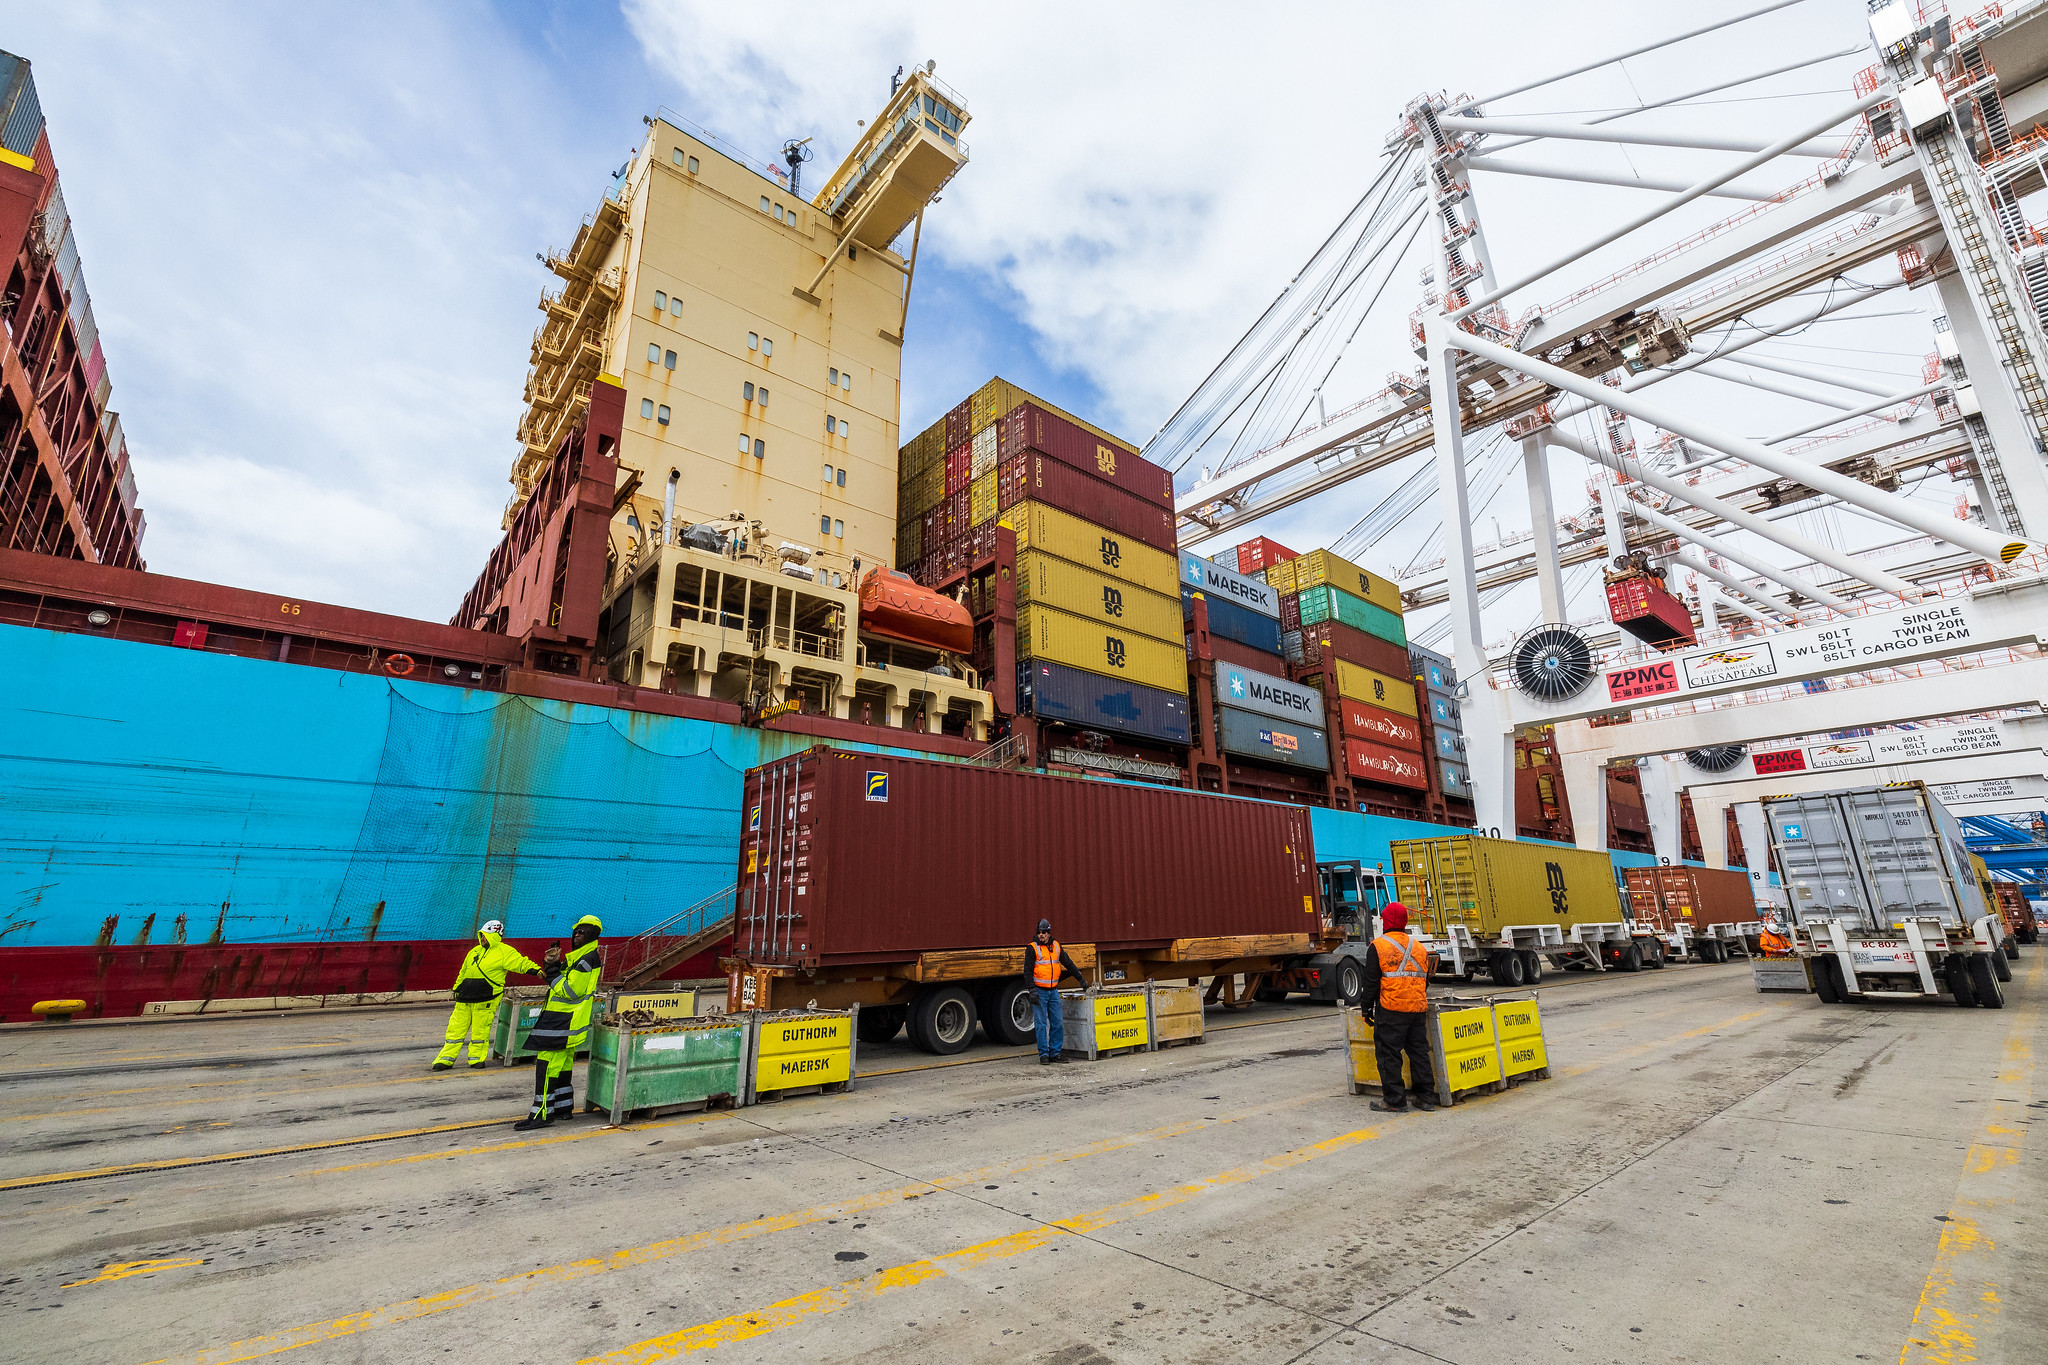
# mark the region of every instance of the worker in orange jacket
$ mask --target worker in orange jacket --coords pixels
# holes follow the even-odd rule
[[[1784,958],[1792,956],[1793,947],[1791,939],[1781,931],[1776,919],[1763,920],[1760,943],[1765,958]]]
[[[1408,1086],[1403,1083],[1402,1062],[1406,1055],[1418,1110],[1431,1113],[1437,1106],[1427,1026],[1427,982],[1434,965],[1433,955],[1407,932],[1408,909],[1396,901],[1382,911],[1383,933],[1372,941],[1366,963],[1366,993],[1373,1031],[1382,1098],[1371,1101],[1371,1109],[1389,1113],[1408,1113]]]

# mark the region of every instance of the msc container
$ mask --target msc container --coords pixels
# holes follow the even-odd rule
[[[1472,796],[1469,769],[1465,763],[1439,757],[1437,761],[1440,788],[1445,795],[1470,800]]]
[[[1234,572],[1190,551],[1181,551],[1180,556],[1181,584],[1184,591],[1191,589],[1204,592],[1210,601],[1223,600],[1277,620],[1280,616],[1279,594],[1265,583]]]
[[[1019,663],[1019,710],[1043,720],[1061,721],[1181,746],[1191,743],[1191,706],[1186,694],[1104,677],[1072,667],[1041,660]]]
[[[1221,705],[1217,709],[1219,748],[1226,753],[1292,767],[1329,772],[1328,734],[1321,726],[1277,719]]]
[[[1318,887],[1307,811],[1301,808],[1125,783],[1025,773],[906,756],[853,752],[821,746],[749,771],[743,785],[734,953],[757,964],[890,964],[945,950],[1022,949],[1040,917],[1051,917],[1063,942],[1122,948],[1164,947],[1185,938],[1314,933]]]
[[[1239,544],[1234,551],[1236,566],[1239,572],[1248,575],[1263,572],[1272,566],[1297,557],[1297,553],[1264,536]]]
[[[1761,802],[1788,889],[1791,908],[1798,921],[1837,920],[1874,931],[1887,931],[1906,918],[1935,918],[1948,926],[1965,927],[1992,912],[1970,867],[1968,846],[1958,823],[1920,781],[1822,794],[1767,797]]]
[[[1407,640],[1401,615],[1364,599],[1325,584],[1308,588],[1296,593],[1300,626],[1304,629],[1326,621],[1335,621],[1387,641],[1405,651]]]
[[[1049,554],[1167,596],[1176,589],[1178,569],[1173,555],[1121,535],[1111,528],[1044,503],[1028,501],[1018,503],[1007,518],[1014,531],[1017,553],[1034,550]]]
[[[1168,553],[1175,549],[1174,514],[1169,508],[1148,501],[1124,489],[1096,479],[1071,466],[1032,451],[998,467],[999,484],[1004,470],[1017,463],[1019,470],[1011,476],[1012,495],[1020,502],[1031,501],[1055,507],[1130,539]]]
[[[1420,754],[1423,746],[1420,726],[1414,718],[1340,696],[1338,700],[1340,727],[1344,735],[1406,752]]]
[[[1271,655],[1279,655],[1281,648],[1280,622],[1276,619],[1248,609],[1230,601],[1204,593],[1211,635],[1233,640]],[[1183,620],[1192,620],[1195,589],[1183,583],[1181,591]]]
[[[1119,627],[1107,626],[1086,617],[1042,605],[1018,606],[1016,646],[1019,657],[1050,661],[1164,690],[1185,688],[1186,666],[1185,647]]]
[[[1759,918],[1747,873],[1732,870],[1683,866],[1626,867],[1623,873],[1632,918],[1667,933],[1686,925],[1705,938],[1712,925],[1750,923]]]
[[[1398,588],[1391,580],[1369,573],[1364,569],[1325,550],[1316,550],[1287,561],[1277,570],[1280,580],[1273,585],[1281,592],[1306,593],[1316,587],[1327,584],[1365,601],[1398,618],[1403,610]],[[1273,582],[1275,573],[1269,572],[1268,581]]]
[[[1317,690],[1268,674],[1226,664],[1217,668],[1214,678],[1215,696],[1218,704],[1307,725],[1322,726],[1325,716],[1323,695]]]
[[[1346,771],[1354,778],[1419,790],[1427,790],[1428,782],[1424,756],[1417,752],[1393,748],[1370,740],[1347,737],[1344,743]]]
[[[1390,676],[1413,676],[1407,654],[1401,646],[1342,623],[1327,621],[1298,629],[1299,657],[1293,660],[1306,669],[1322,668],[1337,659],[1344,659]]]
[[[1170,508],[1173,502],[1172,473],[1144,459],[1137,451],[1122,443],[1096,434],[1033,403],[1024,403],[1003,416],[997,426],[997,459],[1005,460],[1033,453],[1048,456],[1159,507]]]
[[[1335,667],[1338,695],[1411,717],[1418,715],[1415,686],[1411,680],[1397,676],[1389,676],[1339,658]]]
[[[1606,853],[1465,834],[1390,842],[1397,898],[1410,908],[1412,924],[1438,938],[1448,937],[1452,926],[1462,926],[1475,936],[1494,939],[1508,926],[1617,923],[1623,920],[1612,862]]]
[[[1173,597],[1136,586],[1128,581],[1039,551],[1028,551],[1016,556],[1015,595],[1017,606],[1044,605],[1084,616],[1106,627],[1119,627],[1177,645],[1182,639],[1180,612]]]

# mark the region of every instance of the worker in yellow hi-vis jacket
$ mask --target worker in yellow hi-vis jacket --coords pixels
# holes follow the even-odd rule
[[[484,1067],[488,1056],[490,1031],[508,973],[539,974],[542,969],[503,940],[504,923],[495,919],[486,922],[477,932],[477,943],[466,955],[453,987],[454,1006],[447,1026],[444,1045],[431,1068],[437,1072],[451,1069],[466,1038],[470,1044],[470,1068]]]
[[[573,1067],[577,1051],[585,1045],[603,965],[598,943],[603,927],[596,915],[583,915],[573,928],[570,949],[566,955],[551,946],[541,965],[551,984],[542,1012],[528,1034],[528,1045],[536,1050],[535,1093],[528,1117],[514,1125],[515,1130],[532,1130],[573,1115]]]

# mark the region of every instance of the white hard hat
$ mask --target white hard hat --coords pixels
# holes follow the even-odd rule
[[[481,927],[480,932],[492,933],[502,935],[504,931],[503,921],[494,919],[484,923]]]

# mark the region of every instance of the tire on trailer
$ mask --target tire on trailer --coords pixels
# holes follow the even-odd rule
[[[1620,952],[1617,964],[1620,971],[1633,973],[1643,969],[1643,955],[1641,945],[1631,940]]]
[[[920,990],[909,1006],[908,1024],[912,1043],[923,1051],[937,1055],[950,1055],[962,1051],[971,1044],[975,1031],[976,1013],[973,998],[964,988],[956,985],[933,985]]]
[[[1334,974],[1335,996],[1339,1003],[1355,1007],[1361,1004],[1365,989],[1365,971],[1356,958],[1347,956],[1339,959],[1333,970]]]
[[[1846,997],[1842,989],[1840,962],[1832,955],[1816,956],[1808,961],[1815,994],[1823,1004],[1831,1005],[1844,1003]]]
[[[892,1041],[903,1027],[906,1009],[899,1005],[882,1005],[862,1008],[858,1014],[856,1029],[861,1043],[878,1044]]]
[[[1697,954],[1702,962],[1717,963],[1727,960],[1724,946],[1716,939],[1708,938],[1697,940]]]
[[[2011,960],[2018,960],[2020,956],[2019,949],[2019,942],[2015,937],[2009,936],[2003,940],[2003,950],[2006,957]]]
[[[1660,940],[1652,940],[1646,960],[1646,965],[1653,969],[1661,970],[1666,964],[1666,949],[1664,943]]]
[[[1036,1034],[1035,1003],[1028,979],[1021,975],[988,983],[976,996],[976,1008],[984,1035],[990,1042],[1000,1046],[1020,1046],[1035,1042]]]
[[[1488,958],[1488,975],[1495,984],[1511,988],[1521,987],[1525,981],[1524,963],[1519,953],[1508,949],[1496,949]]]
[[[1991,954],[1972,954],[1967,956],[1968,972],[1978,1005],[1991,1009],[2003,1009],[2004,1000],[1998,977],[1994,969]]]
[[[2010,982],[2013,976],[2007,955],[2002,951],[1995,949],[1990,953],[1985,955],[1989,960],[1998,981],[2003,982]]]
[[[1534,986],[1542,980],[1545,965],[1542,955],[1532,950],[1520,950],[1523,961],[1525,985]]]
[[[1950,954],[1943,962],[1943,979],[1958,1006],[1967,1008],[1976,1006],[1975,992],[1966,960],[1961,954]]]

